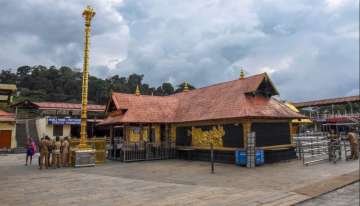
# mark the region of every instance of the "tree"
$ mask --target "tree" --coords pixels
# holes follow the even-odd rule
[[[54,66],[47,67],[42,65],[26,66],[27,65],[18,67],[15,73],[10,70],[2,70],[0,74],[0,83],[16,83],[20,95],[15,98],[17,100],[29,99],[35,101],[73,102],[81,102],[81,93],[82,73],[75,71],[69,67],[63,66],[57,68]],[[159,88],[152,87],[148,84],[143,84],[142,81],[145,75],[133,73],[127,77],[121,77],[117,75],[104,79],[98,78],[94,76],[89,76],[89,92],[88,99],[90,103],[102,104],[106,104],[110,91],[128,93],[134,94],[137,85],[139,85],[142,95],[157,95],[161,96],[170,95],[176,92],[172,84],[167,82],[163,83]],[[178,85],[177,91],[181,92],[184,84]],[[189,85],[190,90],[194,88],[192,85]]]
[[[16,84],[17,75],[11,72],[11,70],[2,70],[0,76],[0,83],[7,84]]]

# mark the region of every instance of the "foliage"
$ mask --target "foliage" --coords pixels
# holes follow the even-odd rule
[[[14,101],[20,101],[26,99],[34,101],[68,102],[81,102],[81,93],[82,73],[75,71],[70,67],[64,66],[57,68],[54,66],[47,67],[40,65],[34,66],[19,66],[14,74],[11,69],[2,70],[0,74],[0,83],[16,84],[18,89],[18,96],[15,97]],[[171,83],[167,82],[156,88],[142,82],[144,77],[142,74],[132,74],[127,77],[121,77],[117,75],[104,79],[89,75],[89,95],[88,97],[89,103],[104,104],[107,102],[110,92],[134,93],[137,85],[139,85],[141,93],[145,95],[152,95],[163,96],[170,95],[183,90],[184,84],[180,84],[175,88]],[[188,85],[190,89],[194,89],[194,86]]]

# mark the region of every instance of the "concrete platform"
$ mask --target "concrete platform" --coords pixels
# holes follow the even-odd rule
[[[109,162],[103,165],[90,168],[67,168],[43,170],[38,170],[36,165],[25,167],[24,163],[25,155],[11,155],[7,156],[0,156],[0,193],[1,205],[130,205],[232,205],[292,205],[325,192],[333,190],[359,178],[359,161],[343,161],[333,164],[328,162],[311,166],[303,166],[301,161],[295,160],[287,162],[266,165],[253,169],[249,169],[228,164],[215,164],[215,174],[210,174],[210,165],[206,162],[175,160],[164,160],[148,162],[137,162],[131,163]]]

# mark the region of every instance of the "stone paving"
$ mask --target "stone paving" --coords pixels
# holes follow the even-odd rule
[[[249,169],[229,164],[215,164],[215,174],[210,174],[210,168],[207,162],[172,160],[127,163],[111,162],[91,168],[67,168],[43,170],[38,170],[36,165],[24,167],[24,155],[9,155],[0,157],[0,205],[83,205],[194,205],[198,206],[209,205],[290,205],[309,198],[309,196],[293,192],[300,188],[327,179],[356,171],[360,168],[357,161],[341,162],[334,164],[327,162],[320,164],[306,167],[296,160],[288,162],[267,165],[253,169]]]
[[[320,206],[324,205],[339,206],[358,206],[360,205],[359,198],[360,194],[359,187],[360,187],[359,182],[352,184],[345,187],[326,194],[320,196],[310,200],[304,202],[297,205],[298,206]]]

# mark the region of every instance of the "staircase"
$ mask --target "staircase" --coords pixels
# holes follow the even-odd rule
[[[35,142],[38,143],[39,141],[39,137],[36,126],[36,119],[32,119],[28,120],[28,136],[32,137]]]
[[[25,148],[26,146],[27,137],[26,128],[26,123],[22,121],[17,121],[16,126],[16,136],[17,148]]]
[[[17,147],[20,152],[21,150],[21,148],[26,148],[27,141],[27,137],[29,137],[33,138],[36,143],[39,141],[37,132],[36,123],[36,119],[28,119],[24,120],[17,120],[16,125],[16,135]]]

